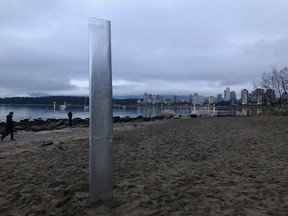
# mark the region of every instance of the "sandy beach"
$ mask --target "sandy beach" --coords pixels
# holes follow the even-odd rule
[[[134,215],[249,215],[253,216],[276,215],[288,215],[288,117],[272,116],[257,116],[253,117],[214,117],[182,118],[144,122],[117,123],[113,125],[114,167],[114,197],[106,201],[89,202],[89,175],[88,171],[89,163],[89,129],[85,127],[66,128],[59,130],[32,132],[28,131],[19,131],[14,134],[15,141],[10,141],[8,136],[0,145],[0,215]]]

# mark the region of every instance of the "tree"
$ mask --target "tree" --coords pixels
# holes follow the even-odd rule
[[[288,68],[284,67],[283,69],[279,70],[275,69],[277,68],[271,68],[273,69],[269,72],[263,72],[261,78],[261,80],[259,84],[265,91],[266,100],[265,101],[269,103],[270,103],[273,107],[276,101],[279,106],[283,105],[284,100],[283,102],[284,97],[285,99],[287,98],[288,84]]]

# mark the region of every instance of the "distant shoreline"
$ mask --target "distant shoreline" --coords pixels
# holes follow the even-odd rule
[[[136,105],[138,104],[133,105],[129,105],[129,104],[123,106],[130,107],[145,106],[149,107],[158,106],[172,107],[177,106],[182,106],[201,107],[207,107],[226,108],[228,107],[233,108],[237,107],[242,108],[249,107],[270,108],[274,108],[270,105],[263,105],[251,104],[243,105],[239,104],[233,105],[214,105],[216,106],[210,105],[207,106],[203,105],[195,105],[189,104],[183,103],[185,104],[178,103],[180,104],[154,104]],[[7,103],[0,103],[0,105],[5,105],[10,106],[8,105],[17,106],[23,106],[21,105],[28,106],[54,106],[54,104],[35,104],[17,103],[13,104]],[[72,104],[67,104],[67,106],[76,107],[83,107],[88,105]],[[124,105],[119,105],[117,104],[112,106],[115,108],[117,107],[121,107]],[[282,107],[288,107],[288,105],[282,105]],[[62,105],[60,104],[56,104],[56,106]]]

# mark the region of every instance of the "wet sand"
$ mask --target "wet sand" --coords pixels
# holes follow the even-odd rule
[[[149,122],[134,122],[113,124],[114,138],[113,142],[114,150],[114,197],[106,201],[89,202],[89,175],[88,171],[89,161],[89,128],[67,128],[59,130],[34,132],[19,131],[15,133],[15,141],[10,141],[8,136],[0,145],[0,215],[183,215],[288,215],[288,117],[266,116],[250,117],[183,118]]]

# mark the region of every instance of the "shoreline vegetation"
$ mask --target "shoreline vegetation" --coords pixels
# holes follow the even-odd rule
[[[89,103],[89,97],[87,96],[43,96],[41,97],[14,97],[0,98],[0,104],[7,105],[34,105],[47,106],[54,105],[58,106],[63,104],[66,103],[67,105],[76,106],[87,106]],[[124,105],[137,105],[137,102],[138,98],[129,98],[125,99],[113,98],[113,104]]]
[[[173,117],[161,120],[156,119],[148,121],[141,119],[126,122],[122,119],[113,125],[113,198],[103,201],[89,202],[89,129],[86,120],[82,120],[71,128],[58,123],[65,120],[55,120],[54,124],[60,125],[53,130],[41,130],[36,132],[29,130],[20,130],[15,133],[15,141],[6,140],[0,144],[0,207],[1,215],[109,215],[224,215],[288,215],[287,162],[288,148],[287,143],[288,135],[287,131],[288,121],[288,116],[266,115],[244,117]]]

